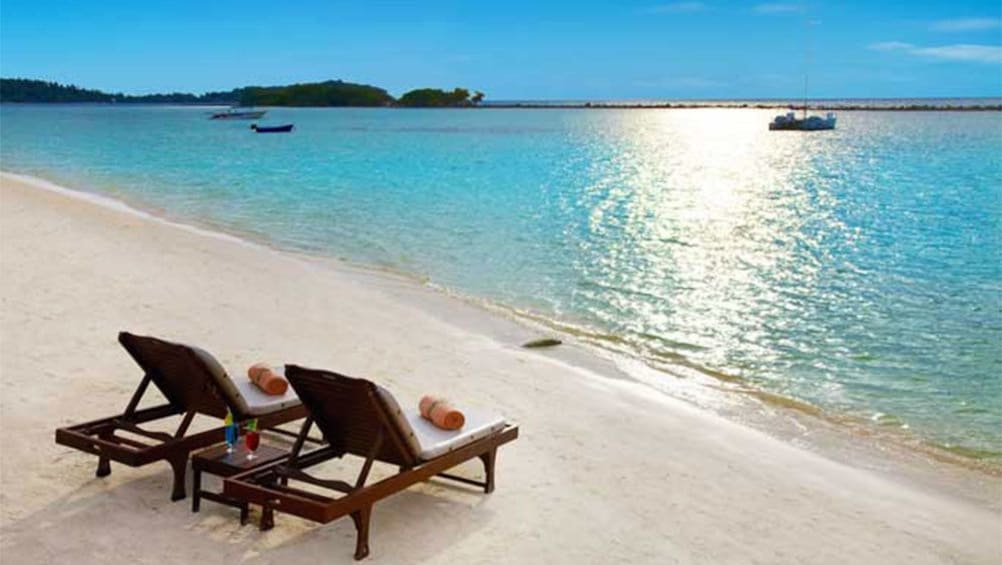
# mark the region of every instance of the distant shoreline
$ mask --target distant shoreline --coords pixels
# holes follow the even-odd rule
[[[1002,111],[1002,96],[918,97],[867,98],[863,97],[739,97],[679,98],[573,99],[499,99],[486,102],[484,93],[457,87],[450,91],[434,88],[421,88],[409,91],[396,98],[383,88],[337,80],[276,86],[245,86],[225,91],[197,94],[178,92],[135,95],[111,93],[36,79],[0,78],[0,103],[53,104],[168,105],[208,107],[247,106],[285,108],[339,107],[493,109],[750,109],[802,110],[806,106],[813,111]]]
[[[682,102],[652,103],[584,103],[504,102],[502,103],[487,103],[476,106],[456,107],[353,106],[255,106],[262,108],[382,108],[398,110],[430,109],[437,110],[494,110],[517,109],[552,110],[568,109],[591,110],[633,110],[714,109],[744,109],[802,111],[804,107],[777,103],[744,103]],[[966,105],[909,104],[895,105],[857,104],[847,103],[808,105],[808,111],[882,111],[905,112],[941,111],[958,112],[1002,112],[1002,104]],[[221,108],[227,105],[215,104],[162,102],[3,102],[0,105],[63,105],[86,106],[176,106],[207,108]]]

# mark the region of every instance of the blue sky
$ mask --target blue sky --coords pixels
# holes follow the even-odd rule
[[[0,10],[0,74],[62,81],[104,90],[132,93],[221,90],[252,84],[279,84],[335,78],[378,85],[397,95],[411,88],[464,86],[485,91],[490,99],[607,99],[793,97],[801,95],[806,53],[810,53],[811,97],[1002,96],[1002,32],[999,1],[810,2],[808,8],[797,2],[641,1],[576,1],[438,2],[303,0],[284,2],[275,0],[142,2],[115,0],[93,1],[3,0]]]

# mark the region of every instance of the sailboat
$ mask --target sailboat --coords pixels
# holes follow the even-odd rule
[[[813,115],[808,117],[808,69],[810,65],[810,49],[808,45],[805,58],[804,79],[803,114],[801,118],[797,118],[794,112],[789,112],[784,115],[777,115],[769,125],[769,131],[812,131],[835,130],[836,118],[832,112],[828,112],[824,117]],[[810,32],[809,28],[812,23],[809,19],[805,22],[808,27],[807,34],[808,40]]]
[[[832,112],[828,112],[824,118],[815,115],[807,116],[807,107],[805,102],[803,113],[803,118],[797,118],[794,112],[789,112],[784,115],[777,115],[769,125],[769,130],[773,131],[778,130],[812,131],[829,130],[835,129],[836,117]]]

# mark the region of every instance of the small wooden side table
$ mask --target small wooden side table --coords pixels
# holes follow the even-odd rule
[[[201,474],[204,472],[225,478],[241,472],[267,465],[287,457],[289,451],[263,444],[254,452],[255,457],[251,459],[246,458],[250,452],[241,441],[231,453],[227,453],[227,446],[223,444],[203,450],[192,457],[193,482],[192,512],[199,512],[201,498],[240,509],[241,526],[248,522],[249,506],[247,502],[229,497],[217,492],[201,490]],[[262,517],[261,530],[268,529],[272,522],[270,509],[264,508]]]

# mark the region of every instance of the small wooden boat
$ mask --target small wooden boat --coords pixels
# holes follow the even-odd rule
[[[277,126],[258,126],[255,124],[253,124],[249,127],[253,130],[258,133],[287,133],[292,131],[294,126],[293,124],[288,124]]]
[[[258,119],[262,117],[266,114],[266,110],[261,111],[253,110],[237,110],[232,108],[222,112],[218,112],[211,115],[210,119],[214,120],[221,119]]]

